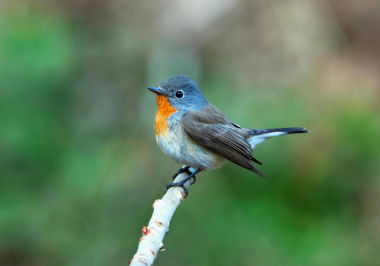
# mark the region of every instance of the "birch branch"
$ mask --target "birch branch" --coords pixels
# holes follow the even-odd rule
[[[165,235],[169,230],[169,223],[176,209],[183,200],[184,198],[184,190],[180,187],[171,187],[161,200],[155,200],[153,204],[154,211],[147,227],[142,227],[142,237],[139,244],[138,249],[132,260],[129,262],[130,266],[142,266],[140,265],[148,266],[153,265],[153,263],[156,258],[159,251],[163,251],[164,246],[162,242]],[[185,172],[177,176],[174,182],[176,183],[181,181],[189,175]],[[191,180],[190,180],[185,183],[185,187],[188,188]],[[194,172],[194,168],[190,168],[190,172]]]

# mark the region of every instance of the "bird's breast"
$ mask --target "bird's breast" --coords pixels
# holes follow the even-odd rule
[[[155,119],[154,127],[156,136],[163,135],[165,135],[167,129],[167,125],[166,121],[169,116],[177,111],[177,109],[173,108],[165,97],[160,95],[156,95],[157,107],[157,111]]]

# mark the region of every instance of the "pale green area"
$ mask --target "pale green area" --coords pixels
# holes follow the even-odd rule
[[[316,265],[378,265],[380,260],[379,221],[380,128],[378,87],[372,82],[363,82],[347,75],[339,78],[348,81],[335,83],[321,74],[311,74],[302,81],[282,86],[281,82],[249,81],[225,61],[210,54],[194,53],[164,37],[152,41],[132,33],[134,25],[89,25],[49,8],[37,6],[26,11],[11,7],[2,7],[0,25],[0,265],[66,265],[71,266],[126,265],[136,251],[142,228],[150,220],[153,200],[162,197],[165,186],[179,167],[160,151],[155,142],[153,123],[156,106],[154,96],[146,89],[175,74],[185,74],[195,79],[205,96],[232,120],[245,127],[260,128],[303,126],[311,129],[312,133],[277,138],[259,145],[253,154],[266,165],[258,169],[268,177],[268,181],[230,163],[221,169],[200,174],[188,197],[174,214],[169,233],[164,241],[166,251],[160,253],[155,265]]]

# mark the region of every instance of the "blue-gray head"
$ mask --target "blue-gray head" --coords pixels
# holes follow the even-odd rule
[[[195,83],[189,78],[185,76],[174,76],[161,83],[158,88],[151,87],[147,88],[158,95],[164,96],[168,101],[171,106],[176,109],[185,110],[198,110],[204,107],[207,103],[207,101]]]

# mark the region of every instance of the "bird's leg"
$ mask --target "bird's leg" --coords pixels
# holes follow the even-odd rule
[[[200,168],[199,168],[189,175],[188,177],[177,183],[171,183],[167,184],[166,190],[165,193],[172,187],[182,187],[185,193],[184,199],[185,198],[186,198],[188,194],[188,190],[187,189],[184,185],[186,182],[192,178],[195,178],[196,174],[197,174],[202,171]]]
[[[186,166],[182,168],[177,171],[172,178],[173,182],[174,181],[176,177],[180,174],[185,172],[189,174],[190,175],[193,173],[189,170],[190,166]],[[192,183],[190,185],[194,184],[196,181],[196,176],[194,176],[193,179]]]
[[[177,171],[172,178],[173,182],[174,181],[176,177],[180,174],[185,172],[189,174],[190,175],[193,173],[189,170],[190,166],[186,166],[182,168]]]

